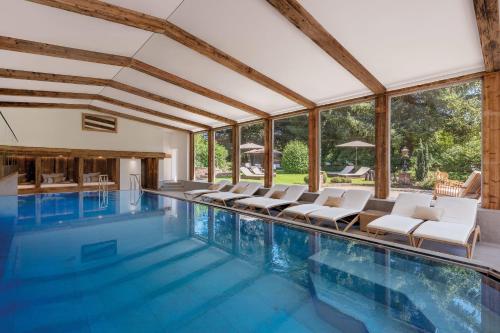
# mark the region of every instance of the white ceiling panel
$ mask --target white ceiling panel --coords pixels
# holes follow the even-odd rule
[[[137,105],[168,114],[179,117],[185,119],[194,121],[211,126],[218,126],[223,124],[212,119],[201,116],[176,108],[168,106],[164,104],[140,97],[135,95],[111,88],[107,87],[102,91],[101,95],[116,99],[122,101]]]
[[[284,18],[281,14],[265,1],[231,0],[186,0],[169,20],[182,28],[286,86],[296,92],[318,103],[324,103],[340,97],[350,97],[368,93],[370,91],[299,30]]]
[[[38,55],[0,50],[0,64],[1,68],[49,73],[82,76],[93,77],[97,78],[110,79],[114,77],[122,67],[86,62]]]
[[[0,78],[0,87],[3,88],[19,89],[38,90],[68,92],[91,93],[99,93],[104,87],[98,86],[83,85],[41,81],[22,80],[14,79]]]
[[[141,1],[133,0],[104,0],[104,2],[134,10],[143,13],[160,18],[165,19],[171,15],[175,10],[184,0],[139,0]]]
[[[300,108],[297,104],[249,79],[174,41],[162,35],[155,34],[136,55],[138,59],[208,88],[240,101],[268,112],[286,109]]]
[[[1,0],[0,11],[0,35],[17,38],[95,51],[110,53],[127,56],[132,56],[143,43],[151,36],[150,32],[70,12],[22,0]]]
[[[181,123],[169,120],[164,119],[159,117],[148,115],[118,106],[99,101],[94,101],[90,104],[110,110],[130,115],[142,118],[169,125],[185,129],[195,129],[195,127]]]
[[[300,0],[301,4],[348,50],[376,77],[388,88],[397,88],[409,84],[471,72],[479,71],[484,68],[472,1],[468,0],[379,0],[375,1],[357,0],[332,0],[326,1]]]
[[[185,103],[216,114],[221,115],[234,120],[242,120],[251,117],[251,115],[245,112],[222,103],[213,100],[176,86],[142,73],[125,67],[114,79],[117,81],[128,84],[147,91]]]
[[[17,102],[23,102],[46,103],[53,103],[76,104],[90,104],[92,100],[84,99],[71,99],[59,98],[41,97],[19,96],[12,96],[0,95],[0,101]]]

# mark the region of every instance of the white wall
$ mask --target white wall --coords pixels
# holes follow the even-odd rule
[[[130,174],[138,174],[140,181],[141,167],[141,160],[137,159],[120,159],[120,190],[126,190],[130,189]]]
[[[39,109],[28,109],[16,108],[14,109],[2,109],[2,112],[19,139],[18,143],[13,142],[11,135],[6,131],[0,131],[0,144],[39,147],[65,148],[123,150],[146,152],[160,152],[173,153],[172,161],[166,160],[162,162],[159,170],[160,180],[173,179],[186,179],[188,171],[188,133],[173,131],[120,118],[118,120],[118,133],[106,133],[81,130],[81,110]],[[84,111],[88,113],[95,113],[91,111]],[[128,188],[128,175],[126,179]]]

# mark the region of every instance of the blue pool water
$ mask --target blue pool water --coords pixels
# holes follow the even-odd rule
[[[122,191],[103,197],[96,193],[52,194],[0,198],[0,332],[404,332],[500,332],[500,284],[474,270],[431,260],[349,239],[291,227],[216,208],[146,193],[141,198],[137,193]]]

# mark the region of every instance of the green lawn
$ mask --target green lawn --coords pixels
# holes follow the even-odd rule
[[[304,184],[304,178],[308,174],[285,174],[278,171],[274,181],[275,184]],[[352,180],[352,185],[358,185],[373,186],[375,181],[365,181],[364,178],[356,178]],[[242,179],[242,181],[259,182],[263,183],[263,180],[249,179]],[[216,177],[216,182],[224,179],[231,180],[231,177]],[[329,179],[327,183],[330,183]]]

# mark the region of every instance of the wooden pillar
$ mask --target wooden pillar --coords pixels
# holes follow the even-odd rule
[[[482,148],[483,152],[482,157],[482,207],[490,209],[500,209],[500,71],[485,74],[483,84],[483,102],[482,125]]]
[[[232,127],[232,148],[233,146],[232,153],[233,156],[232,161],[232,181],[234,185],[240,181],[240,129],[239,125],[235,125],[233,126]]]
[[[273,183],[273,123],[272,119],[264,119],[264,156],[263,160],[264,168],[264,187],[272,187]]]
[[[195,159],[194,140],[194,133],[189,133],[189,159],[188,163],[189,165],[189,169],[188,180],[192,181],[195,180]]]
[[[76,166],[77,172],[77,178],[78,186],[79,188],[83,187],[83,183],[84,165],[84,159],[83,157],[79,157],[78,159],[77,157],[77,168]]]
[[[390,125],[389,100],[388,96],[384,94],[385,95],[377,95],[375,102],[375,182],[375,198],[385,199],[389,196],[390,186],[390,162],[389,155]]]
[[[41,185],[41,181],[42,167],[41,158],[40,156],[36,156],[35,159],[35,187],[36,189],[40,189]]]
[[[211,128],[209,131],[208,129],[208,182],[214,182],[215,176],[215,137],[214,132]]]
[[[116,158],[115,161],[115,169],[114,173],[115,173],[114,177],[114,181],[117,186],[117,188],[119,191],[121,186],[120,171],[120,158]]]
[[[309,160],[309,192],[315,192],[319,191],[320,187],[320,141],[319,118],[319,109],[316,108],[309,110],[308,117],[309,124],[308,129]]]

